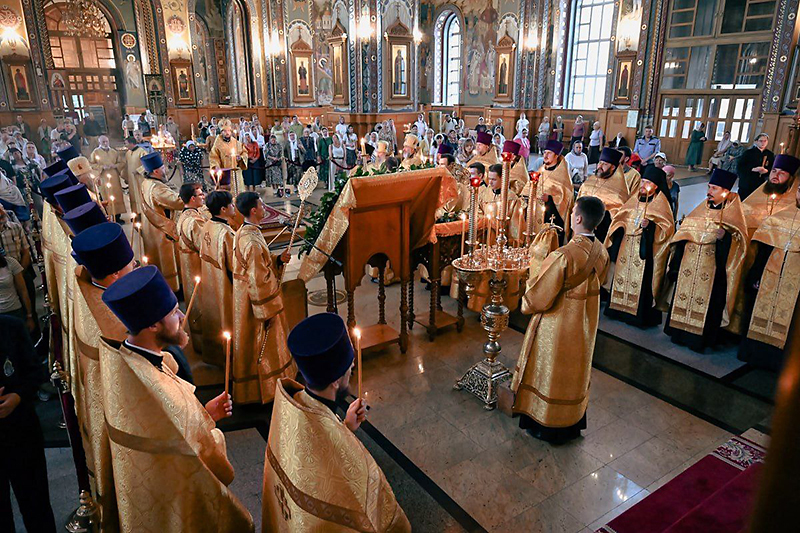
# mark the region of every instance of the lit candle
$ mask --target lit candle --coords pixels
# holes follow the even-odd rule
[[[195,286],[184,316],[184,323],[188,322],[188,319],[192,309],[193,303],[197,294],[199,286],[201,280],[200,276],[195,276],[194,281],[195,279]]]
[[[462,256],[463,258],[464,252],[465,241],[466,225],[466,221],[467,219],[466,214],[462,212],[460,216],[462,223],[461,241],[460,256]]]
[[[722,193],[722,195],[723,199],[720,211],[719,218],[719,224],[721,228],[723,220],[723,215],[726,203],[726,199],[728,194],[728,192],[726,191]]]
[[[112,219],[116,219],[116,216],[114,208],[115,197],[116,196],[112,195],[108,198],[110,199],[110,203],[111,215]]]
[[[361,149],[361,154],[362,156],[366,156],[366,150],[365,148],[366,142],[364,137],[362,137],[360,141]]]
[[[361,399],[362,397],[362,362],[361,339],[361,332],[359,328],[354,328],[353,333],[356,339],[357,362],[358,382],[358,398]]]
[[[777,196],[774,192],[770,197],[771,201],[769,209],[769,214],[772,215],[773,213],[773,211],[776,201]]]
[[[141,230],[142,226],[140,222],[136,222],[134,226],[135,226],[135,232],[139,234],[139,254],[145,263],[146,261],[146,256],[144,256],[143,244],[143,240],[141,234]],[[135,247],[133,251],[136,251]]]
[[[142,263],[145,265],[147,265],[149,261],[148,257],[145,255],[143,255],[142,258]]]
[[[785,151],[784,144],[786,143],[782,142],[780,144],[781,149],[781,153],[782,155]]]
[[[225,392],[227,396],[229,393],[230,372],[231,362],[231,333],[227,331],[223,332],[226,343],[226,352],[225,375]]]

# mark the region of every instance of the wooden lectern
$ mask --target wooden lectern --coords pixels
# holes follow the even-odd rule
[[[364,267],[368,262],[379,268],[379,312],[378,323],[370,326],[359,325],[362,332],[361,348],[380,348],[398,342],[403,353],[407,351],[408,343],[407,319],[408,315],[408,285],[411,281],[411,251],[429,242],[435,222],[435,212],[438,206],[441,181],[447,169],[434,168],[375,176],[355,177],[350,178],[357,205],[349,211],[349,226],[344,236],[339,242],[333,255],[342,262],[347,296],[348,313],[347,324],[350,329],[356,326],[354,302],[354,293],[364,276]],[[386,324],[385,313],[384,269],[388,260],[401,280],[401,301],[400,306],[401,328],[400,333]],[[333,276],[333,270],[325,268],[326,277]]]

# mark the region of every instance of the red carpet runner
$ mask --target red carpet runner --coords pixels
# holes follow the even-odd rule
[[[734,437],[627,511],[598,530],[598,533],[733,533],[745,530],[751,502],[757,486],[757,477],[766,451],[754,443],[741,437]]]

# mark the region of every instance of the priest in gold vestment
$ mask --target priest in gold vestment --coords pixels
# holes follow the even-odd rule
[[[209,151],[209,165],[212,172],[218,170],[229,169],[233,169],[233,175],[231,179],[231,191],[234,196],[246,190],[244,183],[242,171],[248,168],[248,159],[247,150],[243,143],[233,137],[233,129],[230,120],[225,119],[219,122],[220,134],[215,140]]]
[[[627,186],[628,191],[631,196],[635,196],[640,189],[641,175],[639,171],[631,166],[627,165],[632,155],[631,148],[624,146],[617,149],[623,154],[623,156],[620,163]]]
[[[149,152],[143,146],[139,145],[134,137],[128,137],[125,142],[127,150],[125,154],[126,168],[126,181],[129,187],[129,197],[131,212],[141,214],[141,194],[140,190],[143,177],[140,171],[141,165],[141,158]]]
[[[607,281],[611,288],[609,305],[605,311],[606,315],[642,328],[650,327],[661,324],[661,313],[656,304],[661,293],[669,250],[669,243],[675,231],[673,216],[668,199],[668,191],[665,172],[653,165],[648,165],[641,180],[639,192],[620,208],[611,223],[605,244],[613,267]]]
[[[181,281],[184,299],[187,303],[191,301],[195,290],[199,290],[196,280],[198,276],[202,282],[200,251],[203,238],[203,227],[207,220],[199,210],[205,206],[205,196],[201,183],[186,183],[181,186],[179,193],[184,208],[178,220],[177,229],[179,237],[178,247]],[[203,337],[201,319],[201,305],[193,305],[190,315],[186,317],[191,335],[193,350],[197,353],[202,352]]]
[[[105,424],[102,385],[99,355],[100,337],[121,343],[127,336],[126,328],[102,301],[103,292],[115,281],[133,270],[133,252],[121,227],[116,223],[104,222],[82,231],[72,242],[72,248],[80,266],[75,270],[76,290],[73,304],[74,328],[82,396],[76,403],[88,468],[94,481],[95,499],[100,509],[102,531],[119,531],[119,523],[111,460],[111,451]]]
[[[402,155],[401,168],[408,170],[413,166],[418,166],[423,164],[423,160],[419,153],[419,140],[417,136],[412,134],[406,135],[402,149]]]
[[[563,144],[554,140],[549,140],[545,146],[542,165],[538,170],[539,175],[535,188],[536,192],[533,229],[537,234],[547,225],[552,223],[559,228],[558,233],[559,243],[563,244],[570,231],[569,223],[571,210],[574,203],[574,188],[569,173],[568,164],[561,154],[563,150]],[[529,179],[521,193],[524,200],[523,210],[527,218],[527,204],[530,200],[530,194],[532,183]]]
[[[756,367],[779,371],[786,355],[787,340],[791,338],[793,317],[797,312],[797,304],[800,293],[800,186],[795,191],[795,205],[781,210],[766,218],[753,235],[750,245],[754,249],[755,261],[744,279],[745,309],[745,327],[738,357]],[[775,166],[783,155],[777,155]],[[749,196],[747,200],[755,196],[756,192]]]
[[[492,165],[499,164],[500,160],[496,150],[494,149],[492,135],[484,131],[479,131],[476,135],[475,155],[469,160],[469,164],[478,163],[483,164],[486,169],[490,168]],[[469,186],[467,178],[466,185]]]
[[[510,388],[515,394],[513,413],[520,415],[520,427],[529,431],[534,437],[551,442],[563,442],[579,437],[581,429],[585,429],[592,361],[600,310],[599,290],[607,271],[609,260],[604,246],[593,234],[594,227],[603,219],[604,209],[602,202],[597,198],[585,196],[577,200],[571,216],[574,235],[571,242],[547,255],[538,273],[531,273],[522,304],[522,312],[531,315]]]
[[[671,242],[671,252],[666,277],[669,283],[676,284],[664,330],[676,343],[685,345],[698,352],[722,342],[721,330],[729,326],[737,295],[748,245],[747,229],[741,202],[737,194],[730,192],[738,175],[716,168],[709,181],[707,199],[691,212],[683,221]]]
[[[622,153],[612,148],[603,148],[594,175],[588,177],[580,187],[578,197],[587,196],[593,196],[601,199],[605,205],[606,211],[605,217],[595,230],[595,234],[601,242],[605,241],[611,221],[618,211],[629,199],[631,195],[620,165]]]
[[[163,350],[169,344],[185,346],[189,337],[180,326],[183,317],[174,293],[156,267],[150,265],[135,270],[116,281],[103,293],[102,300],[125,326],[129,336],[121,343],[103,339],[100,343],[100,364],[106,425],[111,445],[112,461],[119,514],[120,531],[124,533],[217,532],[241,533],[253,532],[254,526],[250,514],[228,488],[234,477],[234,472],[226,454],[225,438],[215,422],[232,415],[230,396],[224,392],[203,406],[195,396],[195,388],[175,374]]]
[[[516,141],[505,141],[503,145],[503,153],[512,153],[513,157],[509,177],[509,190],[514,192],[515,194],[520,195],[525,187],[529,182],[529,175],[526,162],[519,154],[522,145]]]
[[[231,194],[226,191],[212,191],[205,200],[212,218],[204,224],[202,230],[202,242],[200,248],[202,289],[200,289],[201,321],[203,336],[201,359],[209,364],[224,368],[225,364],[225,353],[223,331],[233,332],[233,251],[234,231],[229,224],[235,210]]]
[[[103,200],[108,202],[107,208],[110,214],[113,213],[118,222],[122,220],[120,216],[128,211],[124,201],[124,194],[121,183],[120,176],[126,168],[126,158],[119,152],[109,146],[109,138],[105,135],[101,135],[98,139],[99,147],[92,151],[89,160],[93,171],[98,181],[98,188]],[[110,200],[113,195],[114,201]]]
[[[282,296],[281,279],[284,267],[291,260],[288,248],[279,256],[272,256],[258,223],[266,217],[265,204],[256,192],[244,192],[236,198],[236,209],[244,216],[245,222],[234,236],[233,281],[233,359],[232,363],[233,397],[235,403],[268,403],[273,400],[277,381],[283,377],[292,378],[296,375],[295,366],[286,344],[288,328]]]
[[[183,208],[183,203],[177,193],[164,183],[165,169],[160,153],[154,152],[141,157],[141,161],[147,176],[141,184],[142,215],[142,236],[145,252],[151,264],[157,266],[174,291],[178,291],[180,287],[176,246],[179,239],[176,223],[177,216]]]
[[[366,405],[360,398],[351,403],[343,420],[337,414],[337,402],[346,396],[353,367],[354,353],[345,324],[339,316],[331,313],[321,313],[305,319],[294,328],[288,339],[288,345],[307,386],[303,387],[292,380],[282,378],[277,385],[265,457],[262,509],[262,533],[351,532],[398,533],[411,531],[410,525],[382,471],[354,433],[366,418]]]

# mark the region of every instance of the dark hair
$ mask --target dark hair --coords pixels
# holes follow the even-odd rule
[[[442,153],[444,154],[439,154],[439,158],[443,157],[447,159],[448,163],[448,165],[450,164],[454,164],[456,160],[453,154],[447,153]]]
[[[213,191],[206,197],[206,205],[213,216],[218,216],[223,208],[224,208],[231,204],[233,200],[231,193],[227,191]]]
[[[498,175],[502,175],[502,165],[500,164],[494,164],[489,167],[489,172],[492,172]]]
[[[623,155],[627,158],[631,158],[632,152],[630,148],[626,146],[622,146],[616,149],[624,154]]]
[[[180,188],[179,195],[184,204],[189,203],[195,195],[195,189],[201,188],[201,184],[197,183],[184,183]]]
[[[248,191],[239,194],[236,199],[236,208],[244,217],[249,217],[252,209],[256,208],[260,197],[257,192]]]
[[[477,170],[478,174],[483,175],[486,173],[486,169],[485,165],[479,162],[476,162],[469,165],[469,168],[473,168]]]
[[[399,167],[399,161],[396,157],[392,156],[391,156],[386,159],[386,163],[385,163],[388,171],[391,172],[396,172],[398,167]]]
[[[585,228],[593,231],[600,224],[604,217],[606,211],[603,202],[599,198],[592,196],[585,196],[577,199],[575,206],[575,208],[583,218],[583,224]]]
[[[131,144],[137,144],[137,143],[136,139],[132,136],[128,136],[125,140],[126,143]]]

